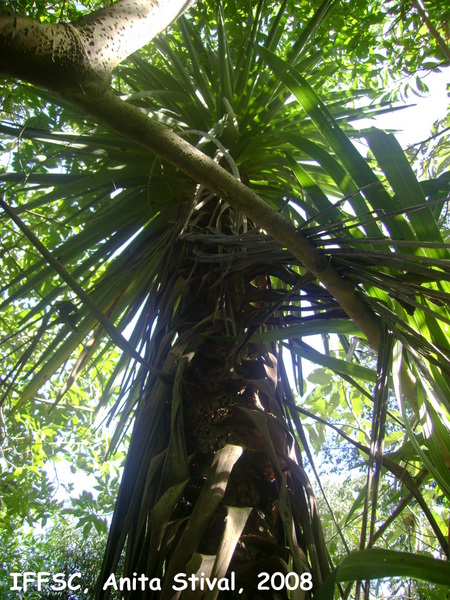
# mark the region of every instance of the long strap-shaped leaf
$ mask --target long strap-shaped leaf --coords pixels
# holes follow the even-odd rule
[[[0,197],[0,206],[16,224],[23,233],[46,260],[55,270],[85,305],[100,324],[105,330],[117,346],[134,358],[138,363],[145,364],[146,368],[151,372],[164,380],[166,376],[150,365],[147,365],[140,355],[129,343],[92,299],[76,281],[71,276],[56,258],[51,254],[34,234],[16,214],[14,210]]]
[[[365,135],[371,149],[389,181],[396,195],[395,198],[399,207],[406,210],[414,206],[424,206],[426,202],[422,188],[416,178],[400,145],[394,136],[376,129],[372,129]],[[417,211],[408,210],[408,218],[414,228],[414,232],[419,240],[441,242],[443,241],[439,228],[430,209],[425,207]],[[428,256],[448,257],[448,251],[435,251]]]
[[[403,552],[399,552],[377,548],[373,548],[349,554],[331,574],[320,588],[315,596],[316,600],[333,600],[336,582],[379,579],[386,577],[411,577],[442,585],[450,585],[450,565],[447,561],[443,561],[424,556]]]
[[[336,120],[320,98],[300,73],[264,47],[258,47],[258,51],[298,100],[341,162],[348,174],[347,186],[353,181],[354,191],[364,188],[364,195],[370,204],[369,206],[361,194],[356,195],[351,199],[351,204],[357,215],[365,214],[372,209],[381,209],[387,212],[392,210],[392,199],[386,191],[378,185],[379,181],[372,170],[342,130]],[[397,236],[401,239],[411,239],[411,231],[406,221],[401,216],[390,220],[386,224],[392,236]],[[369,223],[366,227],[367,233],[376,237],[380,237],[380,232],[377,226]]]
[[[173,553],[168,570],[165,576],[165,581],[161,595],[161,600],[167,600],[173,596],[172,584],[174,576],[178,573],[183,573],[186,565],[196,550],[212,515],[222,499],[225,493],[230,475],[243,450],[240,446],[227,445],[216,453],[210,472],[187,525]]]

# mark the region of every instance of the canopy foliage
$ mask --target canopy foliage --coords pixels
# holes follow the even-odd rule
[[[174,415],[184,389],[193,383],[191,359],[205,339],[225,358],[224,346],[237,351],[250,341],[269,373],[272,353],[280,352],[275,383],[283,388],[283,411],[289,431],[322,492],[316,461],[330,451],[333,463],[352,450],[350,464],[364,466],[366,478],[356,477],[357,493],[341,509],[332,498],[333,480],[327,484],[321,510],[326,542],[293,512],[297,529],[304,530],[318,598],[332,598],[337,583],[396,575],[426,579],[434,586],[450,580],[447,567],[429,557],[448,557],[449,466],[450,458],[449,248],[443,228],[450,184],[445,156],[427,180],[419,181],[394,137],[380,130],[358,131],[350,123],[387,110],[386,101],[407,93],[409,85],[424,93],[423,73],[446,65],[447,9],[443,3],[424,4],[435,27],[433,34],[414,2],[261,2],[245,5],[231,1],[198,3],[163,34],[121,64],[111,80],[114,96],[140,109],[141,113],[180,135],[259,195],[273,212],[273,220],[283,217],[298,237],[306,241],[320,272],[332,269],[380,330],[376,345],[365,332],[292,249],[213,192],[157,152],[113,131],[107,123],[53,92],[8,78],[3,89],[2,232],[1,318],[3,366],[1,394],[4,449],[2,521],[10,532],[23,519],[46,519],[59,510],[43,467],[48,459],[79,445],[79,460],[111,482],[108,466],[101,475],[91,427],[107,417],[115,426],[109,453],[128,444],[132,421],[154,410],[146,436],[168,440],[159,489],[182,495],[183,468],[189,464]],[[132,491],[120,493],[104,564],[114,569],[127,531],[121,527],[139,514],[137,493],[159,468],[160,456],[143,455],[142,446],[131,443],[124,477]],[[101,3],[44,2],[10,2],[16,13],[54,22],[72,21]],[[73,510],[87,536],[92,525],[102,532],[106,515],[89,516],[83,496]],[[270,457],[276,429],[265,434],[258,417],[250,413]],[[179,522],[154,500],[162,530]],[[221,289],[221,305],[198,305],[214,289]],[[131,527],[127,551],[132,558],[139,548],[139,537]],[[370,547],[403,549],[415,557],[379,553]],[[322,587],[318,580],[326,554],[331,573]],[[362,156],[351,141],[366,140],[369,157]],[[313,495],[299,474],[297,483],[313,506]],[[272,477],[279,487],[283,474],[274,458]],[[305,362],[316,364],[316,369],[305,379]],[[111,509],[105,497],[97,506],[99,513]],[[314,557],[309,534],[317,545],[319,557]],[[172,423],[163,411],[172,403]],[[321,336],[322,344],[313,346],[311,336]],[[216,369],[211,350],[210,379]],[[240,277],[249,285],[239,291]],[[168,381],[174,392],[165,396]],[[283,366],[287,355],[293,368]],[[224,322],[219,336],[216,321]]]

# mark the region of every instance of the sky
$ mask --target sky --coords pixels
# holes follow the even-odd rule
[[[423,97],[414,96],[411,93],[407,104],[412,105],[393,113],[388,113],[371,120],[367,119],[359,120],[353,124],[359,128],[376,127],[395,133],[396,138],[403,147],[423,141],[429,137],[433,123],[437,120],[444,117],[450,100],[447,94],[447,85],[450,85],[450,67],[438,73],[431,72],[422,79],[429,88],[429,94]]]

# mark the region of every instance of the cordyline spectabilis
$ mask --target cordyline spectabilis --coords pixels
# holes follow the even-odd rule
[[[358,295],[352,283],[341,276],[326,257],[299,232],[292,222],[276,211],[248,187],[209,157],[137,108],[122,100],[110,90],[110,81],[113,69],[128,56],[150,41],[192,5],[196,0],[119,0],[110,6],[94,12],[73,23],[56,24],[36,21],[4,10],[0,12],[0,72],[51,90],[84,109],[89,114],[127,138],[156,153],[243,213],[286,248],[327,288],[350,318],[356,323],[374,349],[378,350],[381,337],[380,320]],[[416,405],[416,391],[410,377],[403,368],[403,390],[412,405]]]
[[[341,277],[326,258],[299,232],[290,221],[275,211],[255,193],[214,161],[159,123],[152,120],[139,109],[123,101],[110,91],[109,86],[112,70],[129,55],[147,43],[195,2],[187,1],[120,0],[110,6],[92,13],[73,23],[61,24],[46,23],[4,12],[0,16],[0,72],[51,90],[82,107],[91,115],[131,140],[157,153],[246,215],[289,250],[329,291],[366,336],[370,344],[377,350],[380,342],[380,331],[378,319],[356,293],[353,285]]]
[[[117,97],[109,88],[112,70],[128,56],[144,45],[165,28],[194,2],[168,0],[159,2],[139,0],[120,0],[109,7],[95,12],[71,24],[42,23],[6,12],[0,13],[0,72],[54,91],[128,139],[156,153],[183,171],[197,183],[202,184],[237,210],[247,216],[286,248],[324,285],[363,332],[374,349],[379,349],[381,334],[378,318],[363,301],[352,284],[341,276],[326,257],[305,238],[288,219],[274,210],[248,187],[210,158],[140,110]],[[403,381],[403,390],[411,402],[416,394]]]

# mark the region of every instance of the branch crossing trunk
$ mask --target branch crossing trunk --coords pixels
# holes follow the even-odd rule
[[[294,432],[289,427],[284,410],[286,399],[279,369],[280,358],[276,343],[271,348],[246,340],[248,325],[262,314],[273,313],[273,319],[284,319],[277,307],[278,297],[270,294],[270,279],[262,243],[260,266],[255,260],[255,251],[250,256],[241,239],[248,239],[250,244],[266,236],[223,200],[211,199],[203,206],[190,212],[190,221],[168,251],[172,258],[171,278],[163,283],[159,305],[162,309],[153,341],[153,364],[174,379],[171,387],[152,377],[141,398],[100,581],[102,586],[116,567],[120,550],[126,541],[125,578],[141,572],[161,585],[159,590],[147,590],[142,599],[203,598],[201,590],[176,591],[178,574],[221,581],[224,586],[234,581],[236,589],[224,592],[226,598],[282,600],[288,598],[287,588],[263,590],[260,573],[282,577],[293,571],[307,591],[318,587],[329,573],[328,556],[310,484],[301,463],[301,454]],[[216,255],[227,269],[210,267]],[[207,225],[215,222],[214,233],[209,233]],[[97,598],[108,598],[99,587]],[[254,275],[265,270],[267,278]],[[224,247],[224,235],[230,240]],[[221,591],[216,587],[213,598]]]

